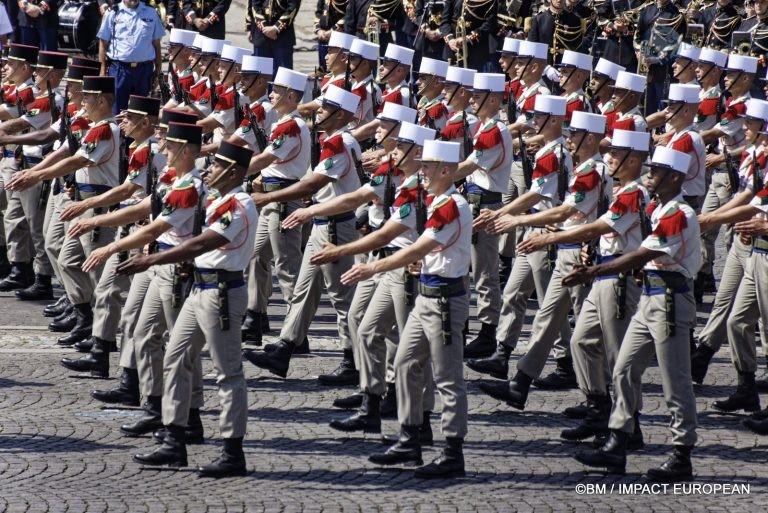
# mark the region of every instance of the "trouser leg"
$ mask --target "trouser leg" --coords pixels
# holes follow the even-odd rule
[[[121,313],[121,336],[120,367],[133,369],[137,368],[136,358],[134,346],[134,333],[141,311],[146,294],[154,274],[151,269],[133,276],[126,301]]]
[[[737,371],[754,373],[757,369],[754,328],[760,316],[757,294],[755,268],[755,255],[751,255],[745,262],[744,274],[733,302],[731,313],[726,322],[726,326],[732,359]],[[765,279],[765,275],[761,279]]]
[[[471,276],[477,296],[477,320],[484,324],[498,325],[501,306],[501,296],[499,272],[499,236],[490,234],[484,231],[478,231],[476,243],[471,246]],[[489,208],[495,210],[501,207],[501,203],[492,205],[483,205],[483,208]]]
[[[71,201],[66,193],[62,192],[53,197],[53,205],[49,220],[48,225],[45,231],[45,250],[54,272],[57,277],[61,280],[61,273],[58,261],[69,224],[59,219],[60,214],[64,211]]]
[[[395,372],[398,412],[398,420],[401,425],[414,426],[421,425],[423,420],[423,391],[425,380],[425,367],[430,365],[430,348],[424,322],[430,308],[426,303],[428,299],[419,296],[412,311],[408,318],[404,331],[401,335],[395,359]]]

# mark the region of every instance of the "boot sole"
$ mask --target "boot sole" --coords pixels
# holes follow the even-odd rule
[[[198,470],[198,478],[211,478],[215,479],[229,477],[240,477],[245,476],[249,473],[247,469],[243,469],[239,470],[235,470],[224,472],[211,473]]]
[[[155,431],[163,427],[162,424],[158,426],[154,426],[150,429],[146,431],[139,432],[135,432],[127,431],[120,427],[120,432],[127,437],[135,438],[144,436],[148,434],[152,434]]]
[[[448,472],[441,474],[420,474],[417,469],[414,473],[414,477],[421,479],[438,479],[457,478],[466,477],[466,470],[459,470]]]
[[[350,433],[357,432],[362,432],[366,434],[381,434],[381,426],[378,426],[378,428],[369,427],[359,428],[349,428],[336,425],[329,423],[329,427],[335,430],[342,432]]]
[[[571,442],[581,442],[597,436],[605,434],[606,433],[597,433],[585,434],[582,436],[567,436],[561,432],[560,438],[564,441]]]
[[[610,474],[625,475],[626,473],[626,467],[621,467],[605,465],[597,465],[591,462],[587,462],[580,458],[578,454],[574,458],[580,463],[592,469],[604,469],[605,472]]]
[[[503,380],[508,380],[508,372],[503,374],[499,372],[495,371],[490,371],[482,369],[477,368],[467,364],[467,367],[476,372],[480,374],[487,375],[496,379]]]
[[[188,466],[188,462],[186,461],[169,462],[159,463],[154,463],[142,461],[134,457],[133,460],[140,465],[150,467],[164,467],[176,469],[186,467]]]
[[[284,372],[265,365],[261,365],[261,364],[254,361],[249,357],[250,353],[244,353],[243,355],[245,359],[258,368],[265,370],[274,375],[278,376],[282,378],[286,378],[287,374],[287,368]]]
[[[687,482],[693,481],[693,475],[677,476],[665,476],[655,475],[649,472],[647,472],[644,477],[648,480],[653,482],[664,483]]]
[[[738,414],[739,411],[743,411],[747,413],[753,413],[761,410],[758,404],[753,406],[740,408],[730,409],[725,409],[717,406],[713,404],[713,408],[719,413],[732,414]]]
[[[369,460],[369,462],[376,465],[384,467],[395,467],[399,466],[406,467],[423,466],[423,459],[415,460],[411,460],[399,462],[377,462]]]

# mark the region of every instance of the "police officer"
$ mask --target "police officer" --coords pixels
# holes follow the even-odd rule
[[[229,9],[231,4],[231,0],[183,0],[182,12],[187,23],[187,28],[197,30],[201,35],[215,39],[224,39],[226,30],[225,16]]]
[[[610,262],[590,267],[581,267],[565,278],[564,282],[572,286],[600,276],[618,274],[643,266],[643,289],[637,312],[633,318],[624,337],[613,374],[615,396],[609,424],[610,436],[603,446],[595,451],[577,453],[576,459],[587,466],[607,468],[610,473],[625,473],[627,442],[634,429],[634,415],[638,407],[641,377],[655,351],[661,373],[665,399],[672,417],[671,426],[674,448],[671,457],[659,467],[648,469],[647,476],[650,480],[667,482],[692,479],[691,451],[697,439],[696,405],[691,382],[689,358],[689,330],[696,318],[693,294],[693,280],[701,263],[699,228],[695,213],[682,199],[681,188],[689,166],[690,156],[669,148],[659,147],[654,152],[647,188],[656,196],[648,207],[650,214],[651,232],[638,249]]]
[[[299,11],[300,0],[249,0],[246,16],[246,29],[249,41],[253,43],[254,55],[273,59],[275,68],[293,69],[293,53],[296,40],[294,25],[294,21]]]
[[[113,108],[114,115],[125,109],[130,95],[148,96],[155,74],[159,79],[162,64],[161,41],[165,31],[157,11],[139,0],[124,0],[106,12],[97,35],[99,39],[99,60],[101,64],[101,75],[108,75],[115,78],[115,101]]]

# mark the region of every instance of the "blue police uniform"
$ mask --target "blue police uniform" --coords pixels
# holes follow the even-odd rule
[[[108,70],[109,76],[113,76],[116,82],[114,112],[115,114],[127,107],[129,95],[148,96],[151,87],[156,54],[153,42],[162,38],[165,32],[157,11],[140,1],[135,9],[128,8],[121,3],[115,8],[110,9],[105,13],[97,37],[110,43],[107,54],[110,64]]]

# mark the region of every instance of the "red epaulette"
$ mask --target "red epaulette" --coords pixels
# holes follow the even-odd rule
[[[75,114],[79,109],[79,107],[73,103],[68,103],[67,108],[67,113],[71,116]]]
[[[322,144],[322,148],[320,156],[320,160],[321,162],[326,159],[332,157],[341,153],[344,151],[344,143],[343,138],[341,133],[326,139]]]
[[[224,201],[218,206],[214,210],[209,219],[208,223],[211,224],[218,220],[222,216],[228,212],[234,212],[237,204],[238,203],[235,196],[231,196],[231,197]]]
[[[576,175],[575,180],[571,188],[571,192],[585,192],[594,190],[599,185],[601,178],[597,170],[593,167],[589,172]]]
[[[606,133],[608,136],[612,136],[616,121],[618,117],[618,113],[614,110],[605,114],[606,120]]]
[[[90,125],[90,120],[84,117],[76,117],[72,119],[71,124],[72,131],[75,132],[83,131],[88,129]]]
[[[667,237],[679,234],[687,227],[687,220],[684,212],[679,207],[676,211],[669,215],[665,216],[660,219],[658,224],[652,233],[653,235]]]
[[[566,114],[565,116],[566,122],[570,122],[571,118],[572,118],[573,112],[580,111],[585,111],[585,103],[580,97],[571,101],[566,104]]]
[[[610,211],[618,215],[622,215],[628,212],[638,212],[640,208],[640,200],[642,196],[642,191],[639,187],[634,190],[620,193],[613,202],[609,208]]]
[[[720,100],[719,96],[714,98],[707,98],[701,101],[698,108],[697,113],[698,115],[705,116],[716,115],[719,107]]]
[[[646,208],[646,215],[651,216],[656,208],[658,207],[658,203],[655,199],[650,201]]]
[[[51,108],[50,103],[48,96],[44,96],[35,99],[27,108],[27,112],[33,115],[45,112],[50,112]]]
[[[148,144],[136,149],[134,149],[131,153],[129,157],[128,168],[128,172],[134,171],[140,169],[148,164],[149,160],[150,148]]]
[[[535,106],[535,98],[541,93],[537,93],[531,96],[525,100],[521,110],[523,111],[521,112],[531,112],[534,110]]]
[[[436,120],[448,115],[447,106],[442,102],[440,102],[435,105],[431,107],[426,110],[426,114],[431,120]]]
[[[385,103],[394,103],[402,105],[403,97],[399,87],[386,95],[382,98],[382,102],[378,109],[378,113],[382,113]]]
[[[251,111],[254,115],[257,122],[263,122],[265,118],[266,114],[265,108],[262,103],[257,103],[255,106],[251,107]]]
[[[498,125],[494,124],[494,126],[488,130],[482,131],[477,135],[477,139],[473,146],[475,150],[487,150],[496,146],[502,143],[501,133]]]
[[[450,198],[448,201],[434,209],[425,224],[425,228],[434,228],[438,229],[446,225],[459,218],[459,211],[454,199]]]
[[[420,194],[425,198],[426,192],[422,187],[418,187],[410,188],[402,187],[398,192],[394,202],[393,203],[393,207],[399,207],[408,203],[416,203]]]
[[[159,177],[160,182],[168,185],[172,185],[177,176],[175,168],[169,168]]]
[[[84,143],[112,140],[112,131],[109,123],[103,123],[92,128],[87,132],[83,140]]]
[[[389,159],[387,160],[380,163],[380,164],[372,176],[385,176],[389,173],[390,167],[390,161]],[[394,165],[391,169],[395,170]]]
[[[690,134],[687,133],[678,139],[672,142],[671,148],[684,153],[688,153],[694,150],[692,138],[691,138]]]
[[[279,137],[284,136],[296,136],[300,135],[300,128],[294,118],[290,118],[290,119],[284,122],[279,124],[274,127],[270,136],[270,141],[273,141]]]
[[[195,81],[194,75],[192,74],[189,75],[185,77],[179,77],[179,85],[182,90],[189,92],[190,88],[191,88]]]
[[[450,122],[450,120],[439,134],[442,139],[447,141],[464,137],[464,132],[463,119],[459,120]]]
[[[192,208],[196,206],[199,200],[199,195],[193,179],[189,181],[184,187],[177,187],[175,183],[170,192],[165,196],[164,200],[165,204],[175,209],[184,208]]]
[[[623,120],[616,120],[613,125],[613,130],[622,130],[635,131],[635,121],[633,117],[628,118]]]
[[[365,85],[361,85],[363,86],[358,87],[353,90],[352,91],[353,94],[357,95],[360,99],[361,102],[366,100],[368,95],[368,89]]]
[[[559,169],[559,164],[557,156],[554,151],[536,160],[534,170],[532,174],[532,178],[535,179],[549,175],[558,171]]]
[[[234,89],[228,92],[222,94],[218,98],[214,110],[219,111],[225,111],[234,108],[234,101],[236,92]]]
[[[731,121],[743,116],[746,114],[746,102],[738,102],[740,103],[730,104],[726,106],[726,111],[721,118]]]
[[[17,88],[17,92],[21,99],[21,103],[26,107],[27,106],[35,101],[35,96],[34,91],[32,87],[28,87],[19,91]]]

